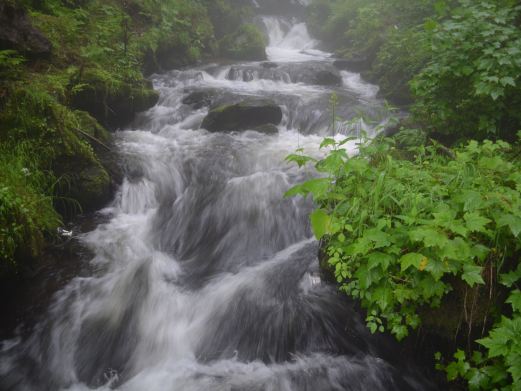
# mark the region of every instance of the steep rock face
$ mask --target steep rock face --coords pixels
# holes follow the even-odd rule
[[[249,100],[237,104],[221,106],[210,111],[210,112],[204,120],[201,127],[211,132],[238,131],[252,129],[261,129],[265,125],[278,125],[282,119],[282,111],[280,107],[273,102],[266,100],[253,101]],[[271,127],[270,133],[274,131]]]
[[[41,58],[47,58],[51,55],[52,47],[51,43],[40,31],[33,27],[24,9],[18,6],[13,5],[3,0],[0,0],[0,50],[16,50],[32,59]]]

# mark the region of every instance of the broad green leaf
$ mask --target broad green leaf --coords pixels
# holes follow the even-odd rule
[[[514,87],[516,86],[516,82],[515,82],[514,78],[508,76],[506,77],[501,78],[500,83],[504,86],[510,86]]]
[[[286,157],[286,162],[292,162],[296,163],[299,167],[304,167],[307,163],[316,161],[316,159],[312,158],[312,157],[299,154],[292,154]]]
[[[521,232],[521,218],[518,217],[511,214],[508,214],[504,215],[499,218],[497,223],[499,227],[508,226],[515,237],[518,237]]]
[[[379,252],[372,252],[368,257],[368,262],[367,260],[369,270],[379,267],[384,271],[386,271],[389,267],[389,265],[393,262],[394,258],[393,256],[385,253]]]
[[[416,268],[416,269],[420,269],[419,268],[423,259],[425,258],[423,254],[417,253],[410,253],[401,257],[399,261],[401,266],[401,270],[404,271],[408,269],[412,266]]]
[[[471,213],[466,213],[464,216],[468,230],[472,232],[484,232],[486,231],[485,226],[491,222],[491,220],[487,218],[480,215],[479,213],[475,212],[469,212]]]
[[[317,209],[310,215],[312,229],[314,234],[316,238],[320,240],[322,238],[330,232],[331,218],[325,211],[321,209]]]
[[[512,383],[516,386],[520,384],[521,378],[521,355],[519,350],[512,349],[511,353],[507,355],[506,360],[505,360],[508,366],[507,370],[512,376],[514,382]]]
[[[483,284],[485,283],[482,277],[482,267],[468,264],[464,264],[462,278],[468,285],[472,287],[477,284]]]
[[[412,241],[417,242],[423,242],[425,247],[437,247],[441,248],[445,246],[448,240],[445,234],[433,228],[417,228],[409,232],[409,236]]]
[[[447,269],[444,264],[444,263],[438,260],[430,258],[425,269],[427,271],[431,274],[436,281],[439,281],[447,271]]]
[[[284,195],[285,198],[288,198],[300,195],[304,196],[308,194],[307,190],[305,190],[303,185],[296,185],[288,190]]]
[[[314,199],[318,199],[322,197],[326,194],[329,189],[331,185],[331,180],[328,178],[317,178],[319,179],[314,179],[306,181],[302,185],[305,190],[313,195]]]
[[[521,291],[519,290],[514,290],[510,295],[506,302],[511,304],[513,308],[514,311],[521,312]]]
[[[380,287],[375,289],[372,295],[371,299],[379,306],[382,311],[385,311],[392,302],[393,293],[390,287],[386,286],[382,287]]]
[[[502,329],[496,329],[491,331],[489,336],[485,338],[475,341],[488,349],[488,355],[490,358],[507,355],[509,351],[508,337]]]
[[[389,246],[391,243],[391,236],[388,234],[380,230],[376,229],[369,229],[371,230],[367,230],[364,234],[364,237],[373,242],[374,244],[374,248],[380,248]]]
[[[502,274],[500,276],[500,283],[507,287],[510,288],[517,282],[521,279],[521,265],[520,263],[515,271],[512,271],[508,273]]]
[[[475,244],[471,249],[471,254],[473,258],[477,258],[478,260],[482,262],[486,259],[490,252],[490,248],[480,244]]]
[[[320,145],[320,149],[330,146],[335,146],[337,144],[335,139],[329,138],[325,138]]]
[[[448,240],[445,246],[440,253],[443,259],[447,258],[452,260],[463,261],[471,259],[472,252],[468,242],[463,239],[457,236],[454,240]]]

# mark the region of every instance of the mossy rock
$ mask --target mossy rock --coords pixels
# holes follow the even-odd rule
[[[136,113],[147,110],[155,105],[159,98],[159,94],[153,90],[151,84],[144,80],[140,82],[130,83],[115,83],[111,80],[106,78],[104,74],[93,70],[89,70],[84,73],[81,78],[81,83],[85,87],[74,93],[71,99],[71,106],[75,109],[85,111],[91,115],[101,124],[110,129],[114,129],[125,126],[132,121]]]
[[[247,100],[240,103],[231,105],[225,105],[212,109],[203,121],[202,128],[212,132],[238,131],[259,129],[264,126],[269,125],[276,125],[280,124],[283,115],[280,107],[272,101],[266,100]]]
[[[92,159],[86,155],[77,155],[73,157],[61,156],[55,163],[55,172],[60,175],[59,197],[57,199],[56,205],[59,211],[65,215],[72,215],[80,212],[88,212],[93,211],[101,207],[110,200],[112,193],[111,179],[108,173],[97,159]]]
[[[94,138],[105,145],[110,141],[110,134],[87,113],[73,111],[59,103],[49,94],[26,87],[14,88],[5,109],[0,116],[2,141],[6,143],[24,143],[41,171],[46,172],[50,171],[55,179],[54,194],[59,212],[66,215],[76,214],[80,209],[87,211],[101,207],[111,197],[111,178],[102,164]]]
[[[88,113],[84,111],[77,110],[73,112],[78,119],[81,129],[81,130],[90,136],[104,143],[110,143],[111,139],[111,135],[104,127],[99,124],[99,122]]]
[[[265,50],[267,43],[263,34],[257,26],[250,24],[244,24],[237,31],[224,37],[220,42],[220,52],[222,56],[235,60],[248,61],[263,61],[267,59],[266,50]]]
[[[427,133],[420,129],[402,129],[392,136],[395,141],[398,148],[404,149],[418,147],[426,145],[427,141]]]

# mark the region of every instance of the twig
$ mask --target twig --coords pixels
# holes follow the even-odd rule
[[[85,132],[80,129],[76,128],[76,130],[85,136],[89,138],[99,144],[105,148],[109,151],[112,152],[112,149],[109,147],[104,143],[95,137]]]

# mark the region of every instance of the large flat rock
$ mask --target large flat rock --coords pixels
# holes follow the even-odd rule
[[[211,110],[202,123],[202,128],[212,132],[226,132],[259,129],[266,125],[279,125],[282,119],[282,111],[280,107],[272,101],[268,100],[246,100],[236,104],[220,106]]]

